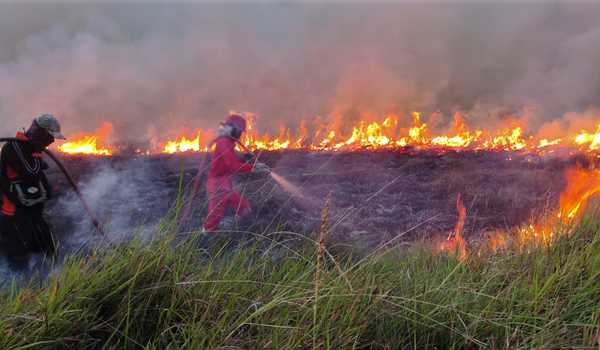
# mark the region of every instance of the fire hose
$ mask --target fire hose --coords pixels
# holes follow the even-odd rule
[[[43,152],[49,156],[54,162],[58,167],[65,177],[70,185],[73,189],[78,197],[84,208],[91,220],[93,224],[99,233],[104,236],[105,233],[100,222],[96,218],[77,185],[64,166],[56,157],[50,150],[46,149]],[[17,138],[11,137],[9,138],[0,138],[0,142],[21,141],[21,142],[25,141]]]

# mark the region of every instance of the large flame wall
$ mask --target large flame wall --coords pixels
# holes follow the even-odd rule
[[[310,121],[301,121],[295,131],[282,126],[276,135],[260,132],[255,125],[252,115],[248,115],[248,129],[241,141],[249,148],[256,150],[274,150],[301,149],[313,151],[323,151],[396,148],[410,146],[435,149],[493,150],[551,152],[559,147],[582,151],[594,151],[600,148],[600,120],[597,130],[580,130],[580,132],[551,139],[542,138],[531,135],[520,123],[513,121],[493,130],[469,127],[461,114],[455,114],[452,126],[445,132],[436,132],[423,120],[418,112],[413,112],[410,116],[402,117],[395,115],[388,115],[378,121],[367,119],[349,125],[340,122],[340,118],[325,122],[318,118]],[[169,154],[187,152],[206,152],[215,136],[214,130],[195,129],[195,131],[156,141],[148,149],[137,149],[138,154]],[[88,134],[80,133],[70,136],[68,141],[58,146],[61,152],[72,154],[91,154],[107,156],[118,153],[119,149],[110,143],[111,123],[104,123],[97,131]]]

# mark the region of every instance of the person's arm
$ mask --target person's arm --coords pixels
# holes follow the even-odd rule
[[[229,146],[229,144],[222,142],[217,142],[215,155],[222,157],[225,164],[229,169],[235,172],[243,173],[247,173],[251,172],[254,164],[252,163],[247,163],[240,161],[235,153],[234,148]]]

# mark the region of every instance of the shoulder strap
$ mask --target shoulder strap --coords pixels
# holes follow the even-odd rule
[[[29,157],[24,153],[23,149],[18,141],[13,141],[8,144],[13,148],[13,149],[19,160],[23,166],[24,169],[32,175],[38,174],[42,167],[41,161],[37,157],[29,156]],[[30,158],[31,160],[26,159]]]

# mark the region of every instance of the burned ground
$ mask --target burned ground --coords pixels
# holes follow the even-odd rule
[[[503,152],[416,152],[404,151],[366,151],[346,153],[315,153],[299,151],[262,153],[259,159],[270,165],[276,173],[301,189],[301,196],[293,195],[270,177],[256,174],[240,175],[237,179],[238,189],[251,199],[254,209],[249,219],[240,223],[240,229],[258,233],[288,231],[309,234],[317,229],[324,200],[331,193],[330,217],[331,235],[361,247],[371,247],[403,233],[403,240],[439,237],[452,231],[457,219],[456,198],[460,193],[467,209],[467,219],[463,235],[468,238],[476,238],[489,231],[514,227],[528,222],[534,217],[556,207],[559,195],[564,186],[563,169],[576,163],[577,158],[547,158]],[[190,154],[173,156],[96,158],[88,157],[63,157],[65,165],[81,185],[84,193],[101,219],[108,223],[109,233],[114,239],[129,237],[136,233],[152,236],[152,228],[171,208],[181,187],[187,192],[205,154]],[[93,230],[79,204],[56,169],[50,168],[50,179],[60,190],[49,206],[49,214],[58,234],[66,245],[83,245]],[[185,226],[186,230],[198,230],[206,211],[206,195],[203,188],[194,202],[194,212]]]

